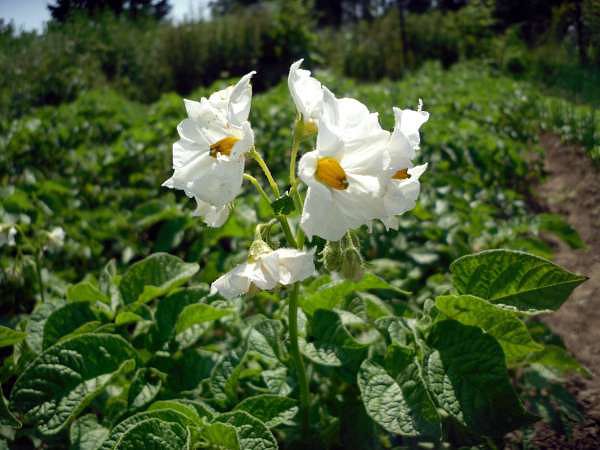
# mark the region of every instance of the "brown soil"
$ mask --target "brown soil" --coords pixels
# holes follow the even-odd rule
[[[542,135],[540,142],[545,151],[544,167],[547,174],[545,181],[537,189],[537,200],[549,211],[562,214],[579,233],[586,245],[585,249],[573,250],[561,242],[556,242],[555,262],[568,269],[588,276],[589,280],[575,290],[567,302],[555,313],[542,319],[564,340],[566,347],[592,372],[592,379],[572,378],[566,386],[576,396],[586,416],[585,420],[575,427],[573,435],[569,439],[543,424],[537,424],[534,442],[535,448],[586,449],[600,449],[600,172],[592,166],[591,160],[580,147],[564,144],[555,135]]]

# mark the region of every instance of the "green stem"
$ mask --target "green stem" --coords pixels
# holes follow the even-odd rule
[[[38,284],[41,298],[42,302],[45,303],[44,286],[41,273],[41,267],[40,263],[39,252],[38,251],[34,251],[34,261]]]
[[[266,177],[273,192],[277,198],[280,197],[280,192],[278,186],[271,173],[266,163],[258,152],[254,148],[248,153],[259,165]]]
[[[264,190],[256,178],[248,174],[243,174],[244,178],[252,183],[262,197],[266,200],[268,204],[271,204],[271,200],[267,193]]]
[[[310,404],[309,395],[309,387],[303,360],[300,351],[298,341],[298,283],[294,283],[289,292],[289,307],[288,314],[290,345],[290,351],[295,368],[299,386],[300,409],[302,428],[303,433],[306,437],[309,431],[309,408]]]
[[[292,231],[286,216],[282,215],[277,215],[277,219],[279,222],[283,231],[287,241],[290,246],[295,248],[299,248]]]
[[[296,164],[299,150],[302,139],[301,135],[302,131],[302,119],[300,115],[297,116],[294,128],[291,152],[289,177],[290,189],[290,194],[298,211],[301,211],[303,206],[303,202],[300,194],[298,190],[298,181],[296,175]],[[300,227],[298,227],[297,236],[298,248],[300,249],[303,247],[305,239],[305,235]]]

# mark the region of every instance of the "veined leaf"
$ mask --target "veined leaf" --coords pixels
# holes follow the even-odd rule
[[[177,321],[175,329],[176,333],[180,333],[194,325],[211,322],[234,313],[234,309],[228,309],[218,308],[206,303],[197,303],[186,306],[181,312]]]
[[[432,350],[426,355],[424,367],[425,380],[429,389],[438,405],[461,424],[477,434],[496,437],[500,437],[517,428],[532,422],[535,418],[526,412],[511,386],[502,349],[496,340],[477,327],[467,326],[452,320],[445,320],[434,325],[426,342]]]
[[[210,424],[201,430],[201,436],[206,442],[208,444],[208,448],[213,449],[241,450],[239,444],[237,431],[235,426],[224,423],[216,422]]]
[[[148,407],[147,411],[149,412],[159,410],[164,410],[166,409],[174,411],[186,417],[187,421],[180,424],[187,425],[204,426],[203,416],[211,420],[214,412],[207,409],[204,411],[202,416],[199,412],[199,408],[193,403],[186,403],[190,401],[182,400],[160,400],[162,401],[157,401]]]
[[[528,357],[531,353],[541,351],[544,347],[533,340],[526,326],[518,317],[517,313],[506,309],[475,296],[469,295],[450,295],[436,297],[436,307],[447,316],[464,324],[480,327],[497,340],[502,347],[508,363],[515,363]]]
[[[190,434],[188,430],[177,423],[164,421],[158,418],[148,418],[148,419],[135,423],[124,432],[114,446],[110,447],[111,450],[190,450]]]
[[[358,383],[365,408],[371,418],[389,432],[406,436],[414,436],[438,441],[441,435],[441,422],[435,407],[432,402],[423,383],[418,366],[413,362],[405,363],[398,371],[395,378],[382,367],[374,362],[366,359],[362,364],[358,373]]]
[[[123,301],[127,305],[134,304],[143,304],[155,298],[166,294],[174,288],[183,284],[191,278],[199,269],[198,263],[186,263],[179,258],[165,253],[156,253],[132,265],[123,276],[119,286]]]
[[[489,250],[460,258],[453,262],[450,267],[453,277],[453,283],[459,294],[468,294],[480,297],[494,303],[512,306],[524,312],[535,313],[558,309],[576,287],[588,278],[572,273],[545,259],[519,251],[503,250]]]
[[[6,327],[0,325],[0,347],[4,347],[13,345],[18,343],[24,340],[27,336],[26,332],[19,331]]]
[[[74,285],[69,286],[67,290],[66,297],[69,302],[80,302],[84,301],[93,303],[99,301],[110,305],[110,298],[100,291],[100,289],[90,281],[82,281]]]
[[[130,408],[134,410],[138,410],[144,407],[154,400],[154,398],[158,395],[165,379],[166,375],[154,368],[142,368],[137,370],[130,385],[128,395],[128,403]]]
[[[68,303],[52,312],[45,321],[43,333],[43,349],[46,349],[56,343],[64,336],[66,336],[88,323],[93,322],[98,322],[99,314],[94,311],[90,303],[86,301],[80,301],[78,302]]]
[[[27,333],[26,342],[30,349],[37,354],[41,353],[43,349],[43,341],[44,327],[47,319],[53,312],[63,306],[64,302],[62,303],[50,301],[46,301],[45,303],[38,304],[34,309],[28,319],[25,332]]]
[[[217,402],[222,405],[233,404],[237,401],[237,390],[238,381],[245,355],[240,355],[235,352],[230,352],[222,358],[212,370],[209,386]]]
[[[120,444],[126,438],[127,434],[136,429],[141,424],[151,420],[158,420],[160,425],[168,424],[173,425],[177,425],[183,429],[196,426],[196,421],[191,419],[186,415],[168,407],[167,409],[156,409],[135,414],[127,418],[115,426],[111,431],[109,436],[102,444],[99,450],[112,450],[121,449]],[[136,449],[141,448],[145,448],[145,440],[142,435],[138,443],[139,447],[135,447]],[[182,447],[175,447],[177,450],[187,448],[185,445],[186,439]],[[181,443],[180,436],[173,441]],[[136,431],[132,436],[138,436]],[[172,427],[164,427],[169,430]],[[165,449],[171,449],[168,445]],[[160,441],[160,438],[156,440]]]
[[[344,326],[338,313],[334,311],[324,310],[316,310],[312,318],[309,322],[311,332],[309,337],[300,339],[300,347],[303,354],[314,362],[322,365],[331,366],[341,366],[352,361],[358,361],[365,353],[366,346],[357,342]]]
[[[275,395],[265,394],[246,398],[233,409],[247,412],[258,419],[265,424],[269,429],[281,424],[291,424],[298,411],[297,402],[292,398]]]
[[[277,450],[278,446],[274,436],[265,425],[258,419],[243,411],[233,411],[233,412],[222,414],[216,417],[215,422],[225,423],[234,426],[236,429],[240,450]]]
[[[321,309],[330,310],[340,306],[345,297],[350,294],[361,291],[368,291],[374,289],[391,290],[399,293],[405,296],[406,293],[391,285],[384,280],[370,273],[366,273],[360,281],[356,282],[348,280],[340,281],[335,281],[322,286],[313,293],[305,297],[300,297],[300,305],[305,312],[310,315],[314,314],[317,309]]]
[[[75,336],[51,347],[34,360],[17,380],[12,390],[11,405],[13,409],[23,415],[26,422],[35,424],[39,431],[46,436],[56,434],[69,425],[71,420],[119,374],[132,369],[135,365],[135,351],[122,337],[109,334],[89,334]]]
[[[247,342],[247,351],[258,355],[268,361],[276,361],[281,359],[284,347],[282,338],[283,332],[283,325],[280,321],[271,319],[263,319],[252,327],[248,335]]]
[[[155,348],[159,348],[175,336],[175,327],[178,319],[181,313],[186,306],[200,302],[208,293],[208,289],[197,286],[193,286],[188,288],[178,290],[170,294],[158,303],[155,316],[156,323],[156,327],[153,334],[153,344]]]
[[[109,429],[99,424],[95,415],[93,414],[88,414],[79,418],[72,423],[70,430],[70,437],[71,449],[76,450],[98,450],[109,434]]]

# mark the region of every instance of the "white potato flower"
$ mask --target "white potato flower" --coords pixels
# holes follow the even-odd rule
[[[13,226],[9,224],[0,224],[0,247],[6,245],[10,247],[15,246],[16,242],[15,238],[17,234],[17,229]]]
[[[66,233],[62,227],[54,227],[48,234],[48,240],[47,244],[49,248],[57,249],[63,247]]]
[[[389,142],[386,161],[387,165],[387,178],[383,194],[384,214],[379,218],[388,229],[398,229],[399,223],[395,216],[402,214],[414,208],[416,204],[416,200],[420,192],[420,185],[419,178],[426,170],[427,164],[420,165],[415,167],[412,162],[420,143],[419,128],[429,119],[429,114],[421,109],[421,100],[418,111],[394,108],[395,126]]]
[[[303,69],[299,69],[304,59],[300,59],[291,65],[288,77],[288,86],[290,93],[298,111],[301,113],[305,125],[314,130],[321,115],[323,103],[323,91],[321,83],[312,76],[310,71]]]
[[[337,99],[329,90],[323,88],[324,95],[322,116],[319,121],[316,149],[302,156],[299,165],[299,177],[309,186],[303,209],[300,225],[309,238],[316,235],[330,241],[337,241],[349,230],[359,227],[384,214],[381,196],[386,178],[385,166],[386,150],[391,134],[380,127],[377,113],[370,113],[366,106],[354,99],[348,98]]]
[[[173,145],[173,176],[162,184],[167,187],[184,190],[188,196],[217,207],[223,207],[240,193],[245,163],[244,156],[254,146],[254,135],[248,119],[251,104],[252,92],[250,81],[255,72],[250,72],[240,79],[237,84],[213,93],[208,99],[203,97],[200,101],[184,100],[188,117],[178,125],[179,140]]]
[[[211,286],[211,293],[220,293],[223,297],[231,299],[247,292],[253,287],[263,290],[270,290],[279,285],[289,285],[307,278],[313,275],[315,271],[314,260],[314,251],[301,251],[289,248],[283,248],[273,251],[264,244],[265,250],[249,258],[247,262],[239,265],[213,282]]]

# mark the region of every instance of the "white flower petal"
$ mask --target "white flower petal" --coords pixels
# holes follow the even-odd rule
[[[221,227],[225,223],[229,216],[230,210],[229,206],[227,205],[221,207],[217,207],[210,204],[196,197],[197,207],[193,214],[194,216],[198,216],[203,218],[204,223],[211,227],[216,228]]]
[[[224,297],[228,299],[232,299],[247,292],[250,287],[250,280],[244,274],[249,264],[241,264],[233,269],[233,270],[223,275],[213,282],[211,286],[211,293],[216,293],[217,292]]]
[[[314,257],[314,249],[307,252],[294,249],[284,248],[275,250],[279,260],[279,284],[288,285],[298,281],[301,281],[315,274]]]
[[[209,151],[209,147],[184,139],[181,139],[173,144],[173,169],[180,169],[190,162],[196,157],[201,154]]]
[[[234,159],[238,159],[244,155],[251,150],[254,145],[254,134],[249,122],[247,121],[242,123],[242,138],[236,142],[231,151],[230,158]]]
[[[321,83],[311,76],[311,72],[307,70],[299,69],[304,59],[300,59],[291,65],[288,77],[288,86],[290,93],[298,111],[302,114],[304,120],[318,120],[322,110],[323,94]]]
[[[252,93],[252,87],[250,83],[252,76],[257,72],[251,71],[240,79],[231,91],[227,112],[228,121],[235,125],[241,126],[243,122],[248,120],[251,105]]]
[[[400,215],[414,208],[420,192],[420,183],[419,179],[427,168],[427,164],[423,164],[407,170],[411,178],[400,180],[391,179],[388,183],[384,197],[385,214],[381,219],[388,228],[397,228],[398,224],[398,220],[393,220],[394,216]]]
[[[244,160],[226,160],[218,158],[214,158],[207,153],[202,153],[195,157],[184,166],[175,170],[173,176],[162,185],[167,187],[184,190],[188,196],[194,197],[217,207],[221,207],[233,200],[240,193],[243,178]]]
[[[425,111],[416,111],[408,109],[402,110],[398,108],[393,108],[396,124],[395,128],[398,128],[400,132],[404,135],[413,149],[418,148],[420,141],[419,129],[429,118],[429,113]]]

